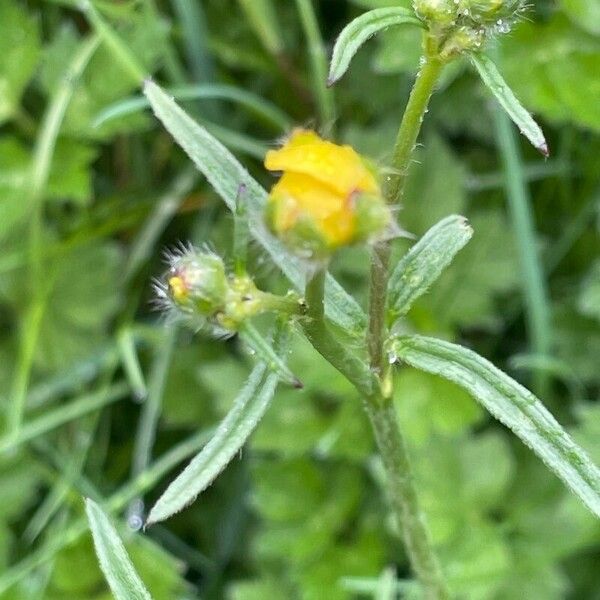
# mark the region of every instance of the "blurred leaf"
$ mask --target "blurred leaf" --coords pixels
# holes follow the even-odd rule
[[[18,110],[21,96],[35,70],[40,50],[40,43],[39,24],[37,19],[27,11],[23,5],[13,0],[3,0],[0,4],[0,18],[3,34],[0,38],[0,124],[11,117]]]
[[[93,147],[69,140],[60,140],[57,144],[52,159],[52,165],[47,187],[47,194],[50,199],[75,202],[79,204],[89,204],[92,199],[92,179],[91,164],[97,156],[97,152]]]
[[[86,499],[86,511],[100,565],[117,600],[150,600],[151,596],[136,571],[116,531],[100,507],[91,500]]]
[[[549,22],[542,24],[532,22],[520,24],[503,47],[502,70],[509,84],[526,105],[546,118],[560,123],[571,122],[600,131],[600,111],[596,110],[600,102],[600,86],[594,84],[600,60],[600,41],[571,25],[559,12]],[[580,93],[584,88],[587,93]],[[525,63],[528,69],[523,69]]]
[[[70,364],[74,360],[90,354],[104,338],[107,326],[120,304],[120,295],[121,281],[119,276],[122,254],[119,247],[110,242],[100,246],[89,246],[70,253],[59,262],[45,316],[42,323],[36,356],[38,364],[48,369],[55,370]]]
[[[560,3],[563,9],[570,18],[582,28],[593,34],[600,35],[600,0],[561,0]]]
[[[431,436],[438,435],[449,437],[456,437],[481,420],[484,413],[468,394],[455,384],[420,371],[403,369],[395,377],[395,404],[406,435],[415,445],[424,445]]]
[[[600,322],[600,260],[597,260],[592,266],[590,271],[584,281],[578,297],[578,308],[582,315],[594,318]]]
[[[431,338],[416,336],[399,338],[393,348],[400,359],[415,367],[451,380],[465,388],[496,418],[508,427],[541,458],[544,462],[593,513],[600,517],[600,472],[581,448],[577,446],[536,397],[486,360],[466,348]]]
[[[29,207],[23,200],[25,185],[30,174],[31,154],[17,138],[6,135],[0,138],[0,240],[15,232],[17,225],[25,219],[29,212]]]
[[[336,41],[332,55],[328,79],[328,84],[331,85],[340,79],[347,70],[353,57],[364,43],[379,32],[398,25],[411,25],[421,28],[423,23],[415,16],[414,11],[400,7],[375,9],[361,15],[349,23],[342,31]]]

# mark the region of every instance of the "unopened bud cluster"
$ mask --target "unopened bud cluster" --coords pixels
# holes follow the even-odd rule
[[[206,249],[200,249],[188,246],[167,255],[169,268],[163,280],[157,282],[156,289],[160,304],[176,316],[183,317],[197,328],[208,326],[214,333],[229,334],[237,331],[244,321],[258,314],[269,311],[284,312],[291,314],[298,311],[301,306],[297,297],[293,294],[283,297],[276,296],[259,290],[249,276],[228,274],[223,260],[216,254]]]
[[[523,0],[413,0],[414,9],[417,15],[425,21],[430,31],[432,40],[437,44],[436,52],[444,59],[451,59],[465,52],[478,50],[488,38],[498,34],[508,33],[514,23],[519,17],[524,7]]]

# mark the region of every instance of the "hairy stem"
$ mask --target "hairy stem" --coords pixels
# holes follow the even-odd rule
[[[339,371],[365,396],[371,396],[376,388],[372,372],[362,360],[348,349],[334,337],[325,321],[323,300],[326,269],[318,270],[308,282],[306,287],[305,300],[307,306],[306,317],[303,321],[303,329],[308,339],[318,352]]]
[[[442,573],[432,546],[413,482],[408,454],[397,421],[392,399],[393,391],[383,349],[385,336],[386,306],[391,244],[386,240],[376,244],[373,249],[371,261],[369,313],[369,325],[367,339],[371,370],[379,378],[379,394],[367,398],[365,404],[375,435],[376,441],[384,463],[389,488],[390,500],[403,537],[412,566],[423,587],[426,599],[440,600],[448,597]],[[412,156],[427,107],[443,65],[437,57],[427,56],[422,64],[408,102],[399,130],[394,150],[393,171],[387,178],[385,189],[386,198],[390,204],[397,204],[401,201]]]
[[[375,435],[376,441],[383,461],[387,477],[389,498],[413,568],[423,588],[424,598],[428,600],[442,600],[449,597],[438,561],[433,549],[425,521],[419,505],[406,446],[398,425],[396,413],[391,398],[369,399],[365,404]]]

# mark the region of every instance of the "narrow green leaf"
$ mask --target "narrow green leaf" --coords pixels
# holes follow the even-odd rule
[[[84,395],[77,399],[51,410],[28,422],[24,423],[17,434],[9,433],[0,438],[0,455],[7,452],[12,451],[21,445],[54,429],[94,411],[98,410],[111,403],[118,401],[127,395],[130,391],[128,385],[124,383],[117,383],[109,388]]]
[[[464,217],[456,215],[452,215],[442,220],[426,232],[423,236],[397,264],[390,277],[389,286],[389,306],[390,316],[395,319],[406,314],[416,299],[425,293],[452,261],[458,252],[467,244],[474,232]]]
[[[230,152],[203,127],[197,123],[188,115],[159,87],[151,81],[146,81],[144,91],[157,117],[200,170],[231,211],[235,212],[238,199],[246,203],[247,212],[251,234],[265,250],[298,291],[303,292],[306,279],[306,268],[299,259],[288,251],[267,229],[264,223],[264,211],[267,195],[265,191],[249,174]],[[326,316],[351,335],[360,336],[366,325],[366,316],[358,304],[330,275],[326,285]]]
[[[591,461],[585,452],[575,443],[538,399],[529,391],[482,357],[470,350],[455,344],[421,336],[403,336],[396,339],[392,345],[392,351],[398,358],[414,367],[443,377],[463,387],[495,417],[510,429],[539,456],[542,460],[593,513],[600,517],[600,471]]]
[[[483,54],[471,54],[471,59],[485,85],[489,88],[499,103],[518,127],[522,134],[545,156],[549,156],[549,149],[542,130],[529,113],[521,104],[501,75],[492,60]]]
[[[259,360],[265,362],[270,370],[279,376],[282,381],[296,388],[302,388],[303,384],[288,367],[285,362],[273,347],[260,333],[253,325],[247,322],[243,326],[239,333],[241,338]]]
[[[328,85],[333,85],[345,74],[353,57],[364,43],[377,33],[390,27],[404,24],[422,27],[422,23],[411,10],[401,7],[391,7],[372,10],[363,14],[352,21],[343,29],[336,41],[331,60],[328,81]]]
[[[214,436],[210,441],[169,486],[150,511],[147,521],[147,526],[164,520],[188,506],[201,492],[207,488],[240,450],[263,416],[274,395],[279,377],[274,373],[267,374],[267,366],[261,362],[253,370],[244,387],[234,402],[231,409],[219,426]]]
[[[122,542],[113,526],[101,508],[90,499],[86,499],[86,510],[93,538],[94,544],[101,568],[115,597],[119,600],[151,600],[151,596],[134,568]]]

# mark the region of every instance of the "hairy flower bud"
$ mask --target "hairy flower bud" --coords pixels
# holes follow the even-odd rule
[[[428,26],[430,38],[437,53],[442,59],[449,60],[463,53],[479,49],[484,43],[486,39],[494,35],[509,32],[513,23],[519,16],[524,6],[523,0],[413,0],[413,6],[416,13]]]
[[[258,314],[270,311],[289,315],[296,314],[301,310],[302,304],[296,294],[291,292],[285,296],[278,296],[259,290],[252,279],[246,275],[228,275],[223,260],[211,251],[188,246],[180,248],[167,256],[169,268],[164,278],[156,283],[155,290],[158,297],[159,304],[176,317],[181,317],[196,328],[207,326],[216,334],[225,335],[236,332],[244,321]]]
[[[271,228],[284,242],[307,257],[323,257],[342,246],[366,240],[381,234],[391,221],[390,211],[383,198],[377,181],[363,159],[349,146],[341,146],[322,139],[314,132],[299,129],[295,131],[281,149],[268,152],[264,162],[267,170],[284,172],[279,182],[273,186],[269,198],[266,218]]]

